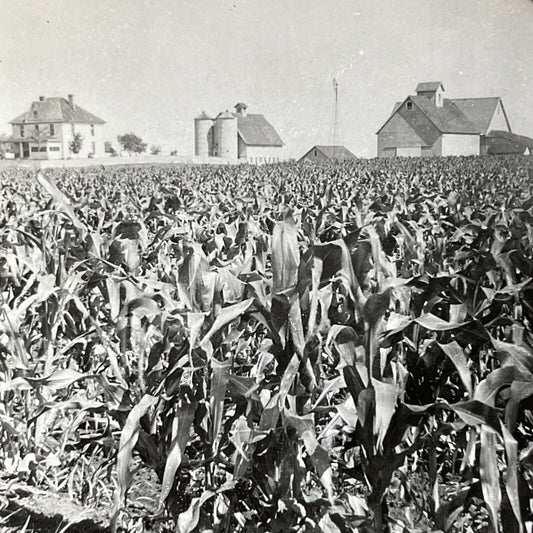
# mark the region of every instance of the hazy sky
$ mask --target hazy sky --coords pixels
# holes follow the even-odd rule
[[[183,154],[194,152],[193,118],[203,110],[212,116],[242,100],[249,105],[249,112],[263,113],[279,132],[286,145],[287,155],[298,157],[314,144],[326,144],[330,141],[333,110],[333,77],[339,81],[340,109],[344,144],[358,155],[372,157],[376,152],[376,131],[387,118],[395,102],[413,93],[418,81],[443,81],[447,97],[502,96],[514,132],[533,136],[533,0],[13,0],[0,0],[0,132],[12,132],[7,122],[26,110],[38,96],[65,96],[71,92],[80,106],[106,120],[105,137],[117,145],[116,135],[133,130],[149,144],[158,144]]]

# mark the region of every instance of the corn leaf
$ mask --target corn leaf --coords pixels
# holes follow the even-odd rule
[[[272,260],[273,294],[276,294],[296,285],[298,277],[298,268],[300,261],[299,248],[297,236],[297,227],[293,217],[288,217],[282,222],[278,222],[274,227],[272,238]]]
[[[173,439],[168,452],[161,487],[161,491],[159,501],[159,507],[161,509],[173,486],[175,474],[180,465],[183,453],[189,439],[190,430],[196,409],[196,404],[190,403],[186,403],[176,409],[177,433]]]
[[[132,453],[139,436],[140,426],[139,428],[140,420],[157,401],[156,397],[146,394],[141,399],[139,403],[133,407],[128,416],[121,433],[117,462],[118,485],[115,494],[115,502],[111,516],[111,524],[112,532],[116,533],[116,528],[119,510],[125,498],[131,482],[131,473],[130,466],[132,458]]]
[[[447,344],[438,344],[441,349],[454,365],[465,388],[468,394],[469,398],[472,398],[473,392],[472,377],[469,366],[468,361],[462,348],[455,340]]]
[[[206,489],[200,497],[193,498],[189,507],[187,510],[179,515],[176,526],[176,533],[190,533],[197,527],[200,516],[200,510],[204,503],[216,494]]]
[[[499,473],[497,461],[496,436],[495,432],[484,424],[481,428],[480,449],[480,481],[484,500],[488,508],[492,523],[495,531],[499,531],[499,513],[501,502],[501,495],[499,477]]]

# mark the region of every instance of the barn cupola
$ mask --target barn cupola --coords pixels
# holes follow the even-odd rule
[[[444,101],[443,92],[444,94],[444,88],[441,82],[423,82],[419,83],[416,89],[417,96],[422,96],[426,97],[437,107],[443,107]]]
[[[246,117],[247,113],[247,105],[243,103],[238,103],[235,105],[236,113],[239,117]]]

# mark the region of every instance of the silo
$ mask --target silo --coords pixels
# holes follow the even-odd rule
[[[195,155],[205,157],[212,155],[213,135],[213,128],[214,120],[203,111],[199,116],[195,118]]]
[[[228,159],[237,159],[238,155],[238,144],[237,121],[236,117],[227,111],[218,114],[215,120],[215,143],[218,156]]]

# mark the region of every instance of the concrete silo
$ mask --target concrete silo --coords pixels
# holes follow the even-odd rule
[[[237,121],[236,117],[227,111],[221,113],[216,117],[214,129],[215,133],[214,137],[215,143],[216,155],[228,159],[237,159],[238,155],[238,144]]]
[[[203,111],[199,116],[195,118],[195,155],[205,157],[212,155],[214,140],[214,120]]]

